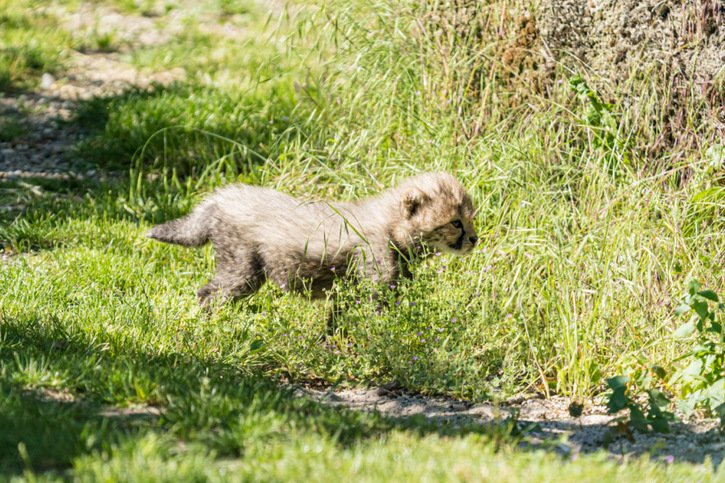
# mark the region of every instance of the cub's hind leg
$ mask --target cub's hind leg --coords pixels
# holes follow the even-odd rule
[[[218,297],[236,299],[251,295],[259,289],[264,282],[265,278],[261,260],[257,254],[251,251],[238,248],[233,251],[220,249],[217,253],[217,268],[215,276],[203,287],[196,293],[202,305],[207,305],[214,299]]]
[[[221,297],[222,298],[239,299],[253,294],[259,289],[264,281],[263,277],[254,276],[248,277],[227,273],[219,273],[198,291],[197,295],[202,305],[208,305],[213,299]]]

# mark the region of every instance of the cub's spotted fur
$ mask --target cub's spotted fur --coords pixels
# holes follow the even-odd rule
[[[286,290],[310,290],[314,297],[324,296],[336,277],[367,277],[377,282],[391,283],[402,276],[410,276],[409,263],[433,250],[462,254],[470,252],[478,240],[471,221],[474,213],[471,199],[459,182],[448,173],[426,173],[411,178],[375,197],[353,202],[303,202],[275,190],[240,184],[224,187],[214,192],[185,217],[154,227],[146,236],[162,241],[187,246],[199,246],[211,241],[216,250],[216,275],[197,292],[202,304],[217,296],[237,298],[254,293],[268,279]]]

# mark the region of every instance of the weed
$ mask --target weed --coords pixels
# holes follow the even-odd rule
[[[677,390],[677,407],[689,416],[695,409],[702,409],[710,415],[720,417],[721,429],[725,429],[725,336],[723,332],[721,314],[725,308],[714,291],[701,288],[700,283],[693,279],[688,285],[688,291],[675,311],[677,315],[693,312],[691,319],[676,329],[672,336],[677,339],[686,339],[694,335],[692,348],[672,362],[684,361],[685,365],[668,378],[665,369],[655,365],[646,370],[636,370],[636,381],[631,381],[628,376],[617,376],[606,380],[611,391],[607,397],[609,413],[614,414],[626,409],[630,414],[618,422],[644,432],[650,429],[660,432],[669,432],[669,422],[674,420],[674,414],[663,409],[670,406],[670,401],[663,392],[652,387],[658,382],[660,386],[667,381],[668,387]],[[641,406],[638,393],[643,390],[648,395],[648,410]],[[710,303],[716,306],[710,310]]]
[[[677,359],[685,365],[672,376],[671,383],[679,388],[678,407],[687,414],[691,414],[695,409],[702,409],[720,418],[722,428],[725,429],[725,333],[723,329],[725,310],[725,303],[720,302],[718,296],[713,290],[701,289],[700,283],[694,280],[688,284],[688,290],[676,312],[680,314],[692,313],[690,320],[675,331],[674,336],[681,339],[693,338],[693,347]]]
[[[619,123],[613,111],[613,105],[603,102],[599,94],[590,88],[586,82],[581,76],[577,75],[568,80],[570,86],[585,107],[585,112],[581,120],[583,125],[587,127],[592,138],[593,147],[604,151],[608,170],[613,175],[618,172],[620,160],[625,166],[628,162],[624,144],[618,133]]]
[[[630,426],[640,432],[647,432],[652,431],[665,433],[670,431],[670,422],[675,420],[674,414],[666,410],[670,402],[663,392],[656,389],[646,389],[648,403],[646,410],[638,401],[632,390],[629,376],[616,376],[607,380],[607,384],[612,392],[607,395],[607,409],[610,414],[616,414],[623,410],[627,410],[629,414],[614,421],[620,425]]]

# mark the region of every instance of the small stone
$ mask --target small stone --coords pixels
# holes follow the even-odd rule
[[[40,88],[43,89],[50,89],[54,83],[56,79],[52,75],[48,73],[44,73],[41,78],[40,84]]]

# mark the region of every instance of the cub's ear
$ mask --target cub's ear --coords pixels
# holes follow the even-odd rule
[[[414,216],[424,204],[430,200],[429,196],[417,188],[412,188],[403,196],[402,209],[403,213],[406,218],[410,218]]]

